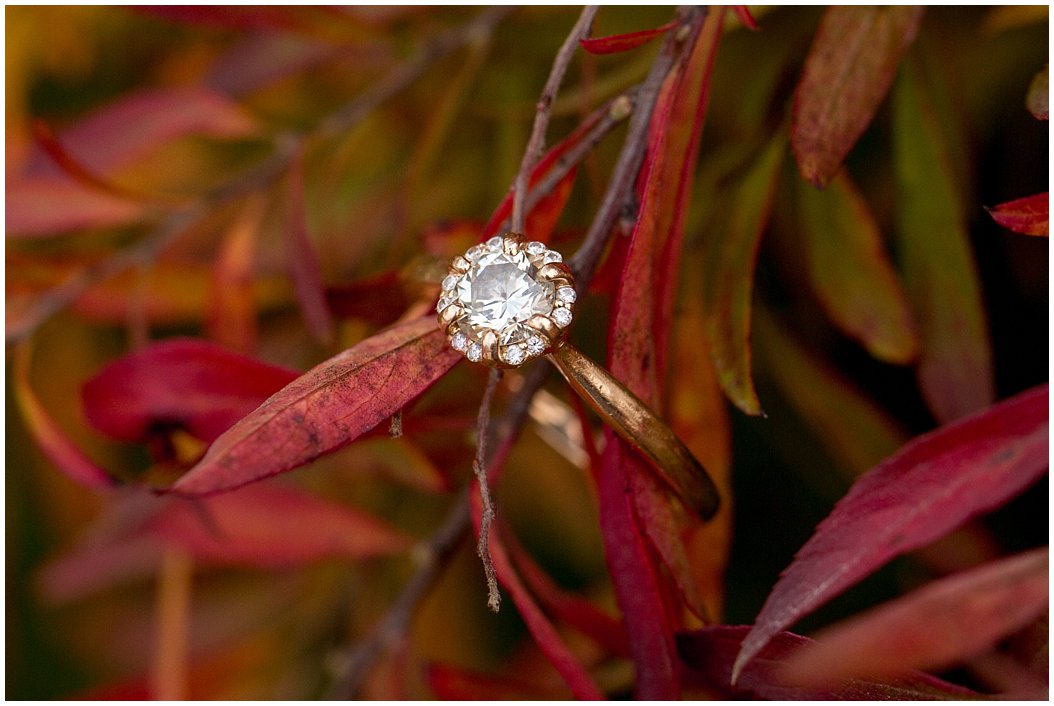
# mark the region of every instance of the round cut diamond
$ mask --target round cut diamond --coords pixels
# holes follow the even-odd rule
[[[545,350],[546,346],[545,340],[539,336],[535,335],[527,339],[526,346],[527,351],[530,355],[535,356],[540,354]]]
[[[455,350],[463,352],[468,346],[468,341],[467,337],[464,333],[459,331],[452,336],[450,340],[451,347]]]
[[[561,253],[554,251],[550,250],[545,253],[542,261],[544,264],[553,263],[557,263],[562,262],[563,259]]]
[[[449,275],[444,278],[442,282],[441,287],[444,291],[453,289],[457,282],[457,277],[454,275]]]
[[[466,356],[471,362],[479,362],[482,356],[482,348],[481,344],[477,342],[473,342],[467,347]]]
[[[486,241],[486,248],[491,251],[494,252],[502,250],[503,244],[503,239],[499,236],[495,236]]]
[[[534,255],[538,255],[544,252],[547,249],[543,243],[536,241],[532,241],[527,244],[525,249],[529,254]]]
[[[520,324],[537,314],[549,315],[553,307],[554,287],[552,283],[541,281],[536,278],[537,269],[522,251],[512,256],[502,252],[488,253],[479,256],[458,283],[454,293],[466,312],[466,322],[471,326],[502,332],[509,324]]]
[[[511,365],[518,365],[524,362],[526,358],[526,354],[523,347],[519,345],[510,345],[504,350],[503,357],[505,361]]]
[[[556,291],[556,296],[558,300],[569,304],[576,302],[576,290],[571,287],[562,287]]]
[[[571,323],[573,316],[570,309],[559,307],[552,312],[552,318],[556,323],[556,324],[562,328],[566,327]]]

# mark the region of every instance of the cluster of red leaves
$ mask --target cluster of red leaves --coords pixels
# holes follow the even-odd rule
[[[827,190],[801,186],[802,239],[812,289],[833,323],[882,361],[914,365],[920,390],[942,427],[916,438],[860,476],[783,573],[752,627],[717,625],[731,514],[729,501],[710,526],[700,525],[650,473],[628,445],[610,432],[592,459],[607,564],[621,616],[615,619],[581,596],[559,589],[500,521],[489,541],[497,574],[542,652],[576,698],[604,698],[595,669],[572,649],[563,627],[589,638],[604,654],[632,660],[638,698],[667,699],[690,693],[775,699],[977,697],[976,693],[915,670],[943,668],[977,654],[1042,615],[1047,604],[1047,550],[1034,550],[955,574],[830,629],[815,642],[787,631],[795,622],[897,556],[921,548],[1028,489],[1047,470],[1048,396],[1046,384],[996,404],[977,279],[943,141],[922,74],[906,57],[923,13],[915,8],[834,8],[825,13],[795,92],[789,138],[802,178]],[[203,564],[281,568],[334,557],[350,560],[407,552],[413,540],[377,517],[278,482],[255,484],[353,444],[412,402],[460,360],[394,271],[351,285],[326,288],[306,230],[303,164],[295,157],[285,192],[287,253],[294,293],[309,331],[322,343],[334,339],[334,318],[352,314],[389,327],[302,374],[192,339],[154,343],[111,363],[82,387],[88,423],[111,439],[149,445],[158,462],[191,467],[158,499],[136,489],[115,502],[121,520],[110,534],[51,563],[41,576],[46,595],[63,602],[157,570],[161,547],[178,547]],[[692,26],[686,50],[663,84],[649,127],[645,159],[635,185],[639,209],[627,246],[614,248],[606,267],[619,269],[608,330],[608,366],[639,397],[676,420],[684,393],[666,385],[677,344],[674,322],[687,213],[725,15],[722,7]],[[74,228],[122,226],[167,206],[110,182],[104,174],[146,147],[187,132],[245,138],[256,126],[226,98],[195,92],[130,96],[58,136],[39,130],[41,156],[8,188],[8,235],[39,238]],[[708,354],[688,393],[718,409],[722,395],[748,415],[762,412],[753,381],[750,338],[754,271],[786,152],[787,137],[779,132],[753,157],[729,205],[727,224],[703,249],[702,309],[696,318]],[[895,81],[896,171],[905,175],[898,211],[903,285],[882,245],[876,220],[842,165]],[[119,482],[65,437],[28,384],[29,346],[16,359],[14,384],[19,405],[42,450],[79,485],[116,495]],[[253,296],[238,285],[253,228],[234,225],[212,276],[232,298],[216,309],[215,337],[234,348],[251,351],[255,333],[223,317]],[[427,677],[436,695],[452,698],[564,696],[566,692],[435,663]],[[171,17],[316,32],[320,21],[311,13],[171,11]],[[572,168],[528,214],[527,229],[533,239],[549,241],[571,193],[577,171]],[[1046,236],[1046,194],[997,206],[992,217],[1014,231]],[[648,30],[580,42],[593,55],[631,51],[671,32],[674,23]],[[530,178],[533,185],[550,173],[595,124],[588,121],[543,156]],[[684,434],[728,495],[728,452]],[[471,237],[489,237],[511,212],[511,192],[484,226],[470,224]],[[946,190],[946,209],[919,202],[911,186],[919,180]],[[181,433],[208,447],[190,460],[171,446]],[[120,134],[96,127],[119,119],[139,127]],[[492,481],[498,482],[508,446],[493,460]],[[475,488],[470,509],[478,531],[481,508]],[[247,203],[242,219],[260,219],[260,206]],[[706,541],[720,545],[707,556],[697,549]]]

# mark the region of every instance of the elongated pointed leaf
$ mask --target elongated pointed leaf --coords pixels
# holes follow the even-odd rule
[[[6,208],[5,215],[6,237],[12,239],[39,238],[77,230],[112,227],[137,222],[146,216],[147,212],[142,204],[128,199],[85,187],[62,176],[50,176],[40,178],[9,180],[6,187]]]
[[[298,375],[295,371],[273,366],[206,342],[192,339],[176,339],[153,344],[111,362],[83,386],[82,393],[85,413],[89,422],[100,431],[116,439],[127,441],[146,441],[155,430],[182,428],[203,441],[211,442]]]
[[[872,355],[881,360],[894,363],[909,363],[918,353],[918,342],[916,329],[905,294],[885,250],[877,224],[861,194],[845,174],[840,174],[822,192],[800,181],[798,192],[803,240],[811,285],[826,313],[838,327],[865,346]]]
[[[887,680],[853,680],[831,687],[811,687],[786,685],[779,680],[779,669],[790,655],[812,643],[811,639],[788,632],[779,632],[751,664],[747,666],[733,683],[732,664],[749,626],[717,626],[678,635],[678,646],[681,657],[691,667],[702,686],[717,690],[728,698],[786,701],[858,701],[957,700],[985,698],[980,694],[920,672],[911,672],[902,678]]]
[[[97,489],[111,488],[117,481],[78,448],[52,418],[32,389],[29,373],[31,361],[31,342],[25,342],[15,351],[12,380],[15,399],[28,431],[48,459],[71,480],[82,486]]]
[[[803,178],[817,186],[824,186],[835,176],[848,153],[871,120],[894,79],[901,56],[914,39],[923,11],[915,7],[885,7],[841,6],[829,8],[822,19],[807,58],[802,76],[795,93],[791,132],[791,141]]]
[[[905,596],[830,627],[818,635],[816,643],[794,654],[782,670],[786,678],[795,683],[833,683],[848,677],[884,677],[902,674],[912,668],[933,670],[950,666],[958,660],[974,656],[1044,613],[1048,607],[1049,550],[1042,548],[990,563],[934,582]]]
[[[258,236],[260,232],[264,213],[265,202],[261,196],[248,198],[225,235],[212,270],[207,322],[209,336],[220,344],[246,354],[251,353],[256,347],[257,336],[256,305],[254,294],[255,265]]]
[[[1049,236],[1049,193],[1046,192],[1004,203],[988,210],[993,219],[1002,226],[1018,233],[1045,237]]]
[[[1046,470],[1048,454],[1048,387],[1044,385],[1015,396],[987,410],[914,439],[894,455],[860,478],[822,523],[782,575],[766,601],[735,663],[737,673],[780,631],[898,555],[930,543],[975,516],[999,506],[1032,484]]]
[[[949,141],[933,104],[932,90],[924,78],[921,67],[915,60],[905,62],[894,96],[894,151],[897,185],[897,226],[904,281],[923,343],[916,373],[922,393],[938,420],[946,422],[988,406],[994,398],[992,361],[977,267],[971,251],[962,202],[948,149]]]
[[[600,55],[618,53],[628,51],[644,45],[663,35],[675,26],[676,22],[670,22],[657,28],[603,37],[587,38],[579,40],[580,46],[587,52]]]
[[[727,224],[722,232],[711,234],[705,246],[706,263],[704,267],[704,312],[711,357],[718,372],[718,379],[726,395],[743,412],[753,415],[762,413],[753,384],[749,338],[754,273],[760,241],[766,227],[785,146],[782,137],[775,137],[760,156],[738,187],[729,208]]]
[[[461,358],[450,346],[431,316],[393,327],[320,364],[272,396],[258,408],[217,439],[200,462],[176,483],[172,490],[183,495],[206,495],[227,490],[296,468],[320,456],[344,447],[418,396]]]
[[[498,580],[509,593],[535,641],[546,657],[563,678],[577,699],[602,700],[604,695],[580,661],[574,656],[521,581],[506,551],[496,528],[490,532],[489,547]],[[472,505],[472,517],[477,536],[479,535],[482,506],[478,485],[474,482],[470,494]]]
[[[566,689],[553,689],[511,678],[473,671],[447,664],[433,663],[426,668],[426,679],[435,697],[447,701],[504,701],[545,699],[570,699],[571,693]]]
[[[751,30],[757,30],[758,26],[757,22],[746,5],[733,5],[732,9],[739,21],[746,27]]]
[[[235,492],[203,499],[200,509],[185,500],[174,500],[150,525],[149,530],[166,541],[179,545],[199,561],[214,564],[262,567],[278,567],[298,565],[327,558],[360,559],[408,551],[414,543],[412,538],[363,512],[328,501],[293,488],[261,483]]]

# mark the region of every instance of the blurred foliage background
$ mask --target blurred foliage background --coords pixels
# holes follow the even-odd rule
[[[106,168],[107,179],[138,192],[192,198],[224,183],[267,155],[282,133],[309,131],[442,30],[462,25],[478,11],[466,8],[307,8],[196,19],[122,7],[6,7],[6,151],[9,180],[41,159],[32,128],[39,118],[57,134],[131,92],[209,89],[235,106],[222,125],[160,139]],[[410,85],[346,132],[314,144],[304,157],[308,230],[327,285],[336,288],[395,272],[406,304],[428,294],[438,260],[472,242],[515,176],[551,59],[577,14],[575,9],[535,7],[512,11],[493,32],[438,60]],[[107,439],[85,423],[79,387],[108,361],[146,338],[207,335],[270,362],[303,370],[393,321],[385,311],[340,313],[333,342],[320,344],[304,326],[287,273],[280,180],[267,187],[257,216],[223,205],[165,246],[156,261],[90,287],[69,308],[33,323],[33,305],[72,273],[105,261],[151,232],[141,221],[95,222],[26,237],[12,231],[8,188],[7,329],[34,343],[30,384],[60,428],[97,463],[128,478],[147,472],[151,463],[144,448]],[[780,168],[773,211],[762,245],[755,288],[754,371],[765,419],[728,408],[735,508],[723,621],[750,623],[779,573],[856,475],[936,423],[919,391],[912,366],[882,362],[833,324],[816,298],[801,258],[802,182],[789,151]],[[1023,96],[1048,57],[1047,8],[928,8],[911,54],[932,81],[949,144],[990,336],[996,398],[1006,397],[1048,378],[1048,241],[1003,231],[982,208],[1047,189],[1049,127],[1026,112]],[[102,576],[63,597],[46,579],[45,567],[83,547],[114,501],[74,485],[41,455],[14,400],[9,344],[6,417],[6,697],[28,699],[139,692],[154,653],[155,573]],[[195,571],[191,603],[192,695],[220,698],[312,698],[326,683],[327,655],[373,623],[410,573],[409,558],[347,562],[333,560],[282,570],[224,568]],[[792,93],[822,9],[761,8],[757,33],[729,20],[717,59],[688,224],[678,331],[691,331],[707,234],[719,231],[752,162],[785,123]],[[293,473],[294,484],[365,509],[416,537],[429,534],[450,500],[426,479],[461,488],[470,473],[471,427],[486,374],[464,364],[438,383],[415,408],[466,422],[459,432],[363,442]],[[567,422],[531,425],[512,456],[497,496],[499,511],[534,557],[561,584],[615,610],[582,450],[559,435]],[[435,660],[560,688],[512,607],[490,615],[478,561],[466,543],[422,607],[405,656],[381,662],[366,691],[372,697],[428,696],[421,667]],[[900,263],[892,106],[888,98],[846,163],[896,263]],[[550,143],[569,133],[593,107],[644,77],[657,48],[653,44],[621,55],[578,57],[555,106]],[[983,520],[984,535],[963,534],[932,550],[952,565],[1041,543],[1049,527],[1046,483]],[[248,336],[215,323],[215,268],[245,218],[254,224]],[[553,242],[570,249],[588,224],[621,142],[620,130],[586,161]],[[799,633],[903,591],[933,570],[913,558],[901,558],[801,624]],[[594,295],[580,305],[574,341],[602,361],[612,272],[601,271]],[[600,11],[595,36],[655,27],[669,20],[670,8],[612,7]],[[616,692],[629,686],[629,663],[615,662],[602,680]],[[686,380],[696,373],[690,335],[671,377]],[[566,392],[552,380],[552,407],[566,415]]]

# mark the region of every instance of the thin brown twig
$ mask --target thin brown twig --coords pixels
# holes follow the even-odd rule
[[[552,104],[580,39],[588,34],[599,6],[587,6],[558,51],[548,78],[544,86],[536,106],[536,114],[530,137],[514,183],[511,225],[512,231],[523,234],[525,227],[524,202],[527,194],[529,178],[535,164],[544,149],[545,137],[550,117]]]
[[[76,272],[58,285],[40,295],[22,316],[17,326],[9,327],[6,333],[7,343],[16,343],[34,332],[40,325],[71,304],[90,288],[131,268],[149,264],[193,223],[217,206],[269,186],[287,171],[294,157],[309,140],[329,138],[351,129],[385,102],[404,90],[436,62],[467,43],[478,40],[481,34],[493,32],[499,22],[514,8],[498,7],[486,10],[464,25],[441,35],[328,117],[321,120],[312,131],[304,134],[282,134],[275,138],[275,151],[240,176],[208,192],[196,202],[184,208],[166,211],[164,216],[144,238],[95,265]]]
[[[482,508],[479,533],[477,544],[477,553],[483,565],[488,589],[488,607],[494,612],[500,611],[500,594],[495,571],[489,548],[490,526],[495,516],[493,502],[490,494],[486,455],[490,423],[490,410],[492,401],[498,385],[502,377],[502,371],[496,368],[491,370],[481,403],[477,420],[477,431],[476,452],[473,464],[473,471],[477,479],[482,503]]]

